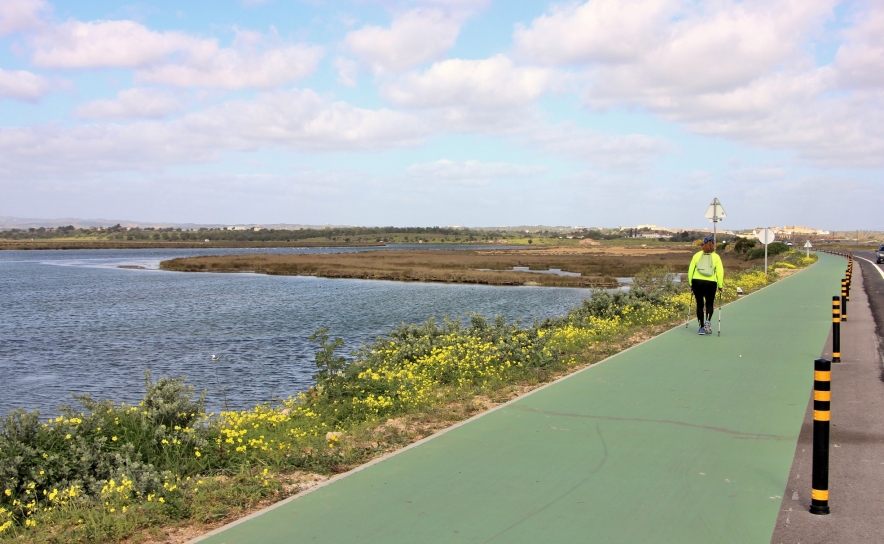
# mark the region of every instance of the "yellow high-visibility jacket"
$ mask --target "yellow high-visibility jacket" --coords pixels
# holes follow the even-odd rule
[[[693,279],[700,279],[710,281],[716,281],[719,289],[723,287],[724,268],[720,257],[717,253],[713,252],[711,254],[714,271],[712,276],[706,276],[697,270],[697,266],[704,253],[702,250],[693,255],[689,268],[688,275],[688,282],[690,285]]]

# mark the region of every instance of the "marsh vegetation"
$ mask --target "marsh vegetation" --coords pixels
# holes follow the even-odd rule
[[[598,248],[563,247],[480,250],[405,250],[393,252],[359,252],[353,253],[294,255],[265,254],[192,257],[163,261],[160,266],[166,270],[188,272],[252,272],[275,275],[291,275],[402,281],[419,281],[497,285],[538,285],[560,287],[617,287],[617,278],[631,277],[650,264],[672,273],[684,272],[686,263],[695,249],[691,246],[669,248],[616,247]],[[732,254],[724,254],[725,267],[734,271],[748,268],[752,265]],[[580,274],[576,276],[536,273],[551,270]],[[532,271],[513,271],[514,267],[526,267]]]

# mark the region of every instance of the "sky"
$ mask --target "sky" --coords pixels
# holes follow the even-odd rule
[[[831,229],[883,229],[884,186],[884,3],[877,1],[791,0],[597,0],[569,2],[503,0],[287,0],[91,1],[0,0],[0,215],[38,218],[71,217],[224,224],[273,223],[427,226],[570,225],[611,227],[650,224],[681,228],[710,226],[702,216],[715,196],[728,212],[721,228],[794,225]]]

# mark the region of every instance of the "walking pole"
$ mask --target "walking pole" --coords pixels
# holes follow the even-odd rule
[[[687,330],[689,322],[690,318],[690,311],[692,307],[692,304],[694,296],[692,291],[691,290],[691,295],[689,301],[689,306],[687,311],[685,327]]]
[[[723,300],[722,299],[722,291],[720,288],[718,291],[719,305],[718,326],[718,335],[720,338],[721,330],[721,316]]]

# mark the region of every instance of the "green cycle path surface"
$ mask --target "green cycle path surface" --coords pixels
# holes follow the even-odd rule
[[[831,324],[831,294],[837,290],[845,260],[821,254],[819,263],[724,308],[721,336],[699,337],[695,326],[677,328],[414,447],[204,539],[203,543],[447,543],[470,542],[515,543],[560,542],[651,543],[766,543],[770,541],[813,381],[813,360],[821,354]]]

